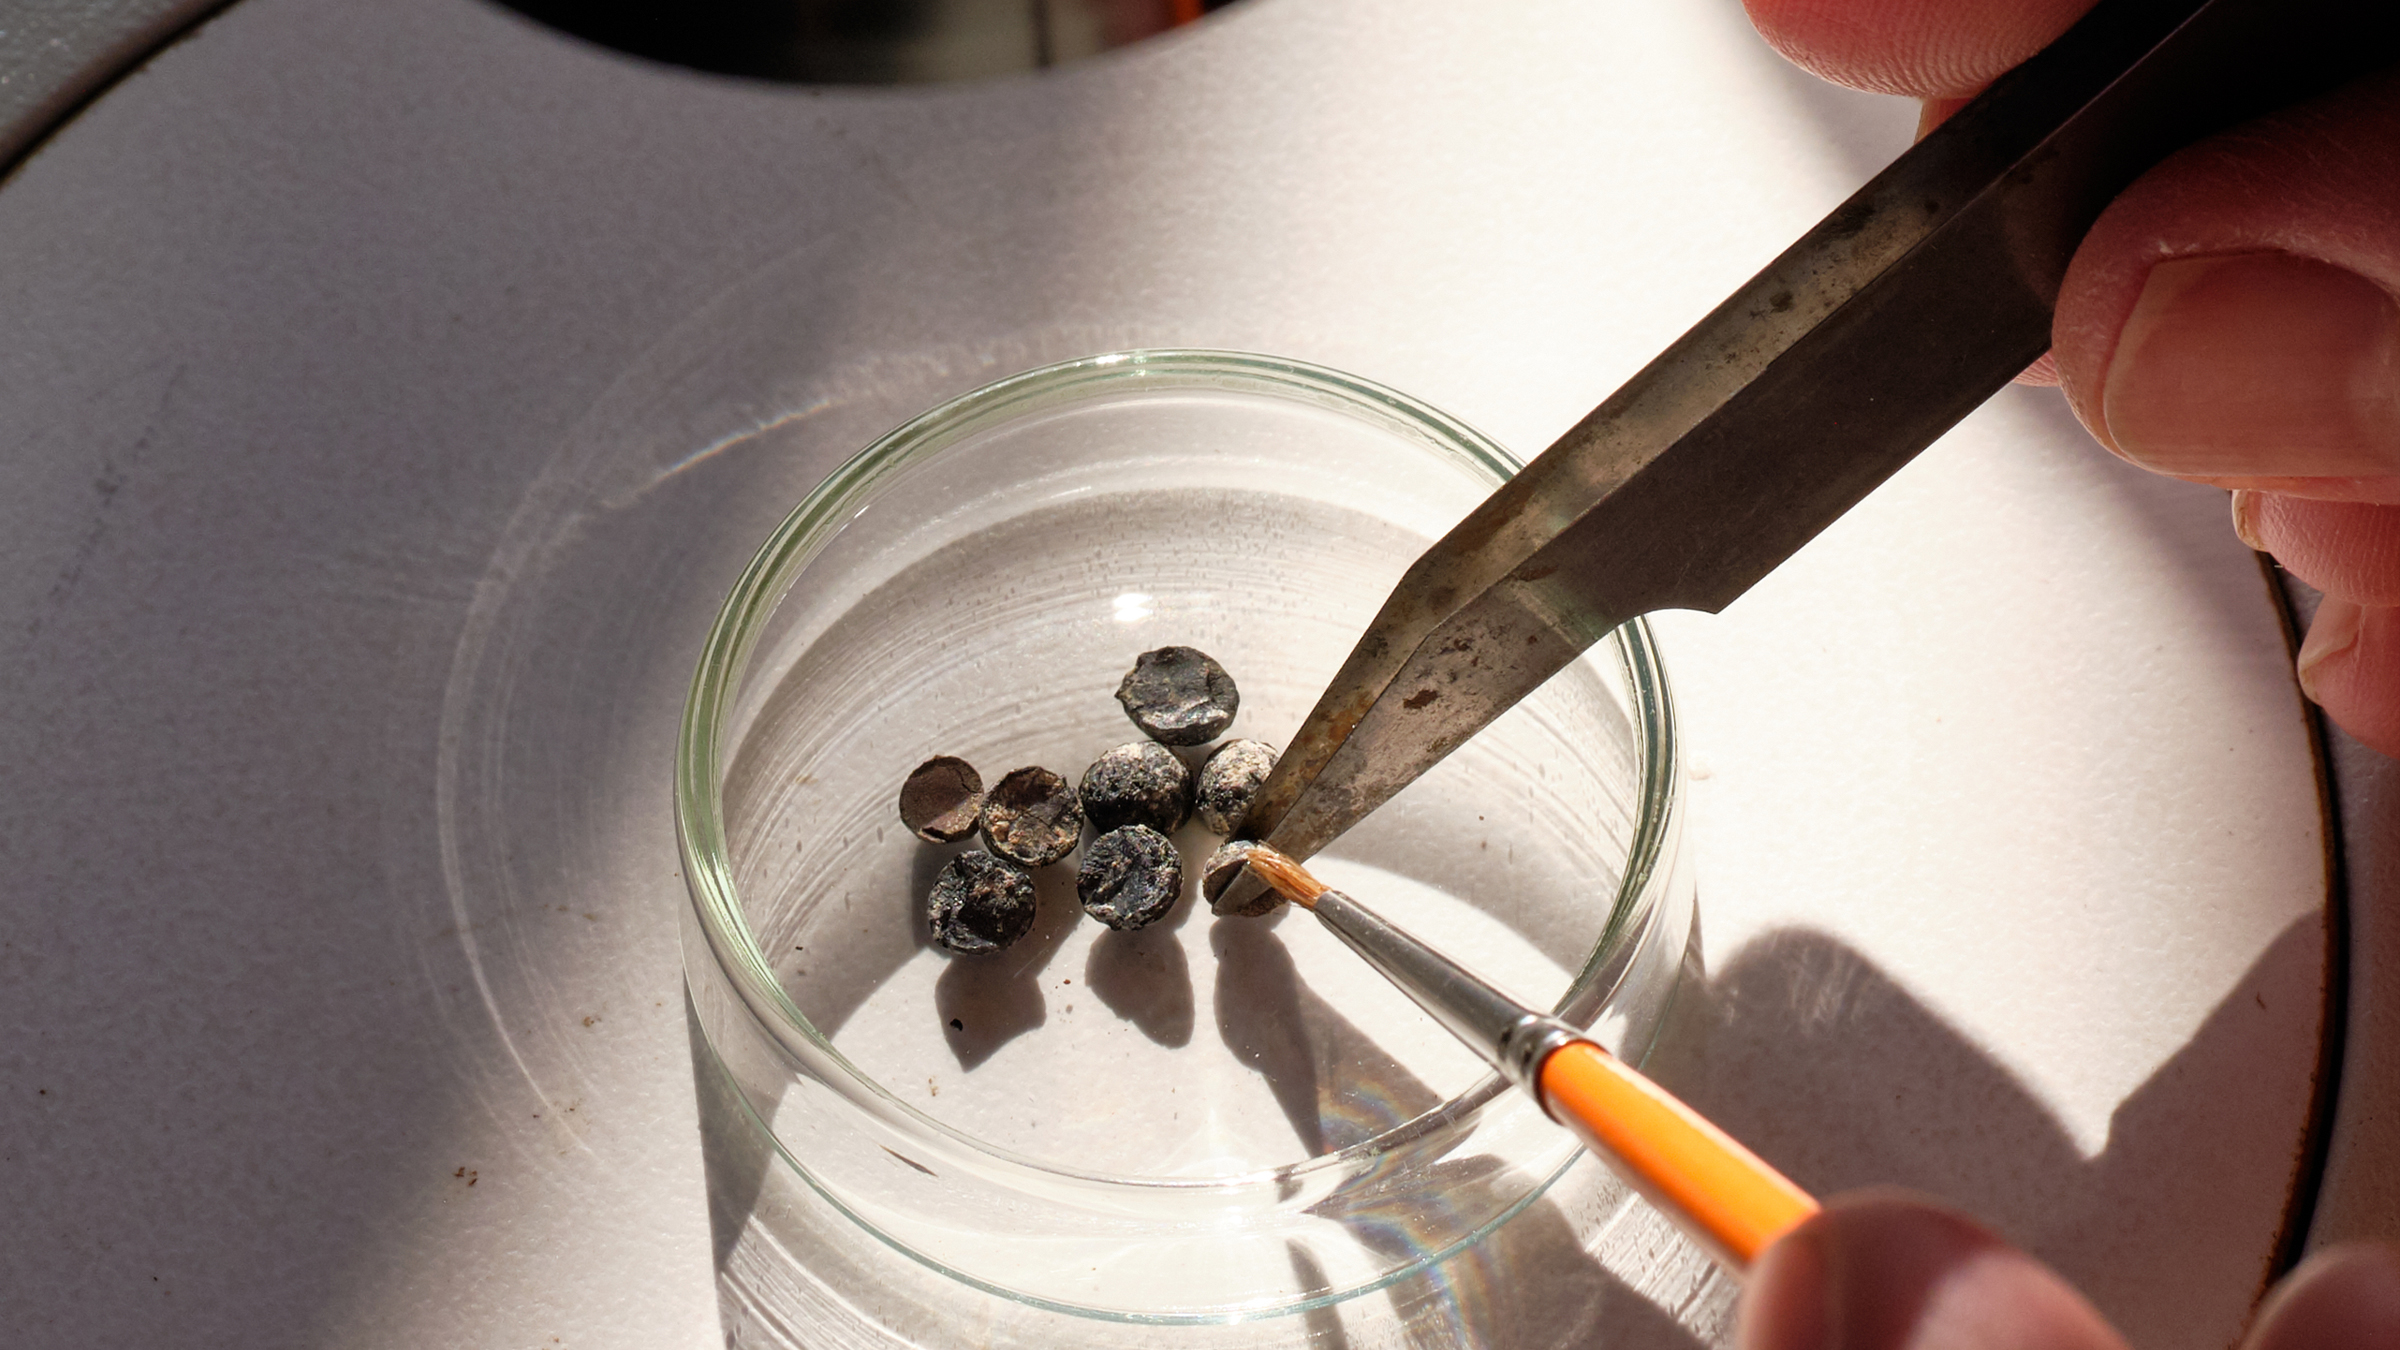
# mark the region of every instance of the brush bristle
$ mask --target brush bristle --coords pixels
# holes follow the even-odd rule
[[[1296,861],[1264,845],[1259,845],[1247,854],[1243,861],[1275,890],[1289,900],[1304,907],[1311,907],[1314,901],[1328,889]]]

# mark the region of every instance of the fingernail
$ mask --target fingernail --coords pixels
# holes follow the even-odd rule
[[[2257,521],[2260,494],[2253,490],[2236,490],[2231,493],[2230,509],[2233,529],[2239,539],[2253,551],[2263,552],[2268,550],[2258,530]]]
[[[2102,391],[2102,420],[2110,442],[2124,455],[2155,470],[2193,477],[2364,475],[2400,471],[2400,307],[2380,286],[2348,270],[2277,251],[2168,260],[2154,266],[2118,341]]]
[[[2303,691],[2313,701],[2319,701],[2315,686],[2315,677],[2324,663],[2348,653],[2359,637],[2365,610],[2357,603],[2328,596],[2321,600],[2296,658],[2296,674]]]
[[[1915,139],[1921,140],[1972,100],[1971,96],[1928,98],[1922,101]]]

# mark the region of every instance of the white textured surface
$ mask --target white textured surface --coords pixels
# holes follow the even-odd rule
[[[1823,91],[1774,62],[1730,5],[1526,5],[1499,27],[1467,7],[1260,0],[1177,37],[1050,79],[928,93],[806,94],[703,81],[573,48],[465,0],[252,0],[153,63],[46,146],[0,192],[0,794],[0,1192],[13,1219],[0,1291],[19,1345],[700,1346],[717,1335],[673,943],[666,749],[699,632],[755,540],[837,458],[916,407],[1036,361],[1136,343],[1266,348],[1395,383],[1526,449],[1541,445],[1902,144],[1908,112]],[[1895,1180],[1951,1195],[2063,1265],[2147,1346],[2223,1344],[2275,1241],[2315,1050],[2315,802],[2273,616],[2216,499],[2105,462],[2042,395],[2010,394],[1725,616],[1663,626],[1701,762],[1702,904],[1713,972],[1660,1068],[1812,1186]],[[674,366],[754,286],[799,298],[773,370]],[[725,387],[714,413],[662,444],[612,439],[666,380]]]

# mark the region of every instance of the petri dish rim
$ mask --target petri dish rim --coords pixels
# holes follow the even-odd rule
[[[996,1147],[915,1108],[850,1062],[800,1010],[774,976],[741,906],[727,845],[720,778],[727,712],[770,615],[810,562],[884,483],[987,427],[1103,394],[1187,389],[1248,394],[1307,403],[1376,422],[1388,430],[1466,460],[1501,483],[1522,467],[1506,450],[1467,424],[1387,386],[1301,361],[1251,353],[1200,349],[1141,349],[1068,360],[998,380],[915,416],[844,461],[785,518],[737,580],[705,639],[678,731],[674,794],[677,836],[694,920],[719,973],[731,982],[747,1012],[789,1057],[862,1109],[981,1175],[1049,1187],[1226,1193],[1356,1170],[1361,1161],[1467,1123],[1508,1085],[1493,1073],[1450,1100],[1356,1145],[1279,1167],[1203,1178],[1143,1177],[1075,1169]],[[1629,692],[1640,774],[1635,825],[1619,886],[1599,937],[1554,1011],[1584,1021],[1609,993],[1608,969],[1632,953],[1626,936],[1656,904],[1665,853],[1681,803],[1678,745],[1668,682],[1648,626],[1637,617],[1610,635]],[[1548,1189],[1546,1180],[1451,1251],[1467,1244]],[[753,1114],[777,1151],[816,1186],[809,1169]],[[919,1254],[853,1212],[854,1221],[906,1253]],[[1276,1304],[1274,1313],[1298,1311],[1311,1304]],[[993,1291],[1026,1301],[1024,1292],[994,1287]],[[1095,1310],[1062,1303],[1060,1309],[1089,1314]],[[979,1286],[984,1281],[932,1264]],[[1139,1320],[1190,1321],[1175,1314]],[[1349,1288],[1325,1303],[1366,1291]]]

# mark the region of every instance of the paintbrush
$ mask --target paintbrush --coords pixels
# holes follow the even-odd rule
[[[1774,1240],[1819,1210],[1816,1200],[1719,1128],[1567,1023],[1517,1003],[1456,963],[1343,893],[1326,887],[1296,861],[1261,845],[1245,856],[1248,868],[1284,897],[1304,908],[1507,1078],[1534,1096],[1551,1118],[1568,1128],[1639,1193],[1726,1267],[1740,1274]]]

